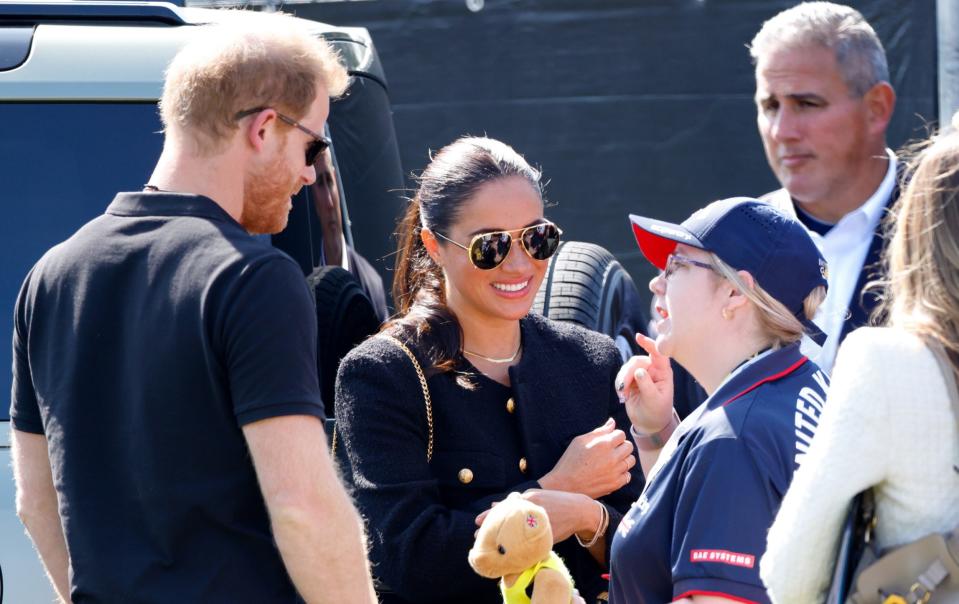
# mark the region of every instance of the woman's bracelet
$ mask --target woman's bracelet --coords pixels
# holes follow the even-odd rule
[[[601,510],[601,517],[599,525],[596,531],[592,537],[588,542],[584,542],[576,533],[576,539],[581,546],[585,548],[590,548],[596,544],[605,534],[610,520],[608,511],[602,502],[596,501]]]
[[[662,448],[680,423],[680,419],[674,407],[670,421],[663,429],[655,433],[649,434],[640,433],[631,425],[630,432],[637,447],[640,451],[654,451]]]

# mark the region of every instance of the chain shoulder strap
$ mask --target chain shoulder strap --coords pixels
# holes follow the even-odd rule
[[[432,406],[431,398],[426,378],[423,370],[419,362],[413,353],[403,342],[392,336],[384,334],[378,336],[390,341],[402,350],[411,361],[416,372],[422,391],[423,396],[425,403],[428,432],[427,457],[428,462],[432,460],[434,441],[434,432]],[[334,426],[331,441],[331,455],[335,455],[337,440],[337,433],[336,426]]]

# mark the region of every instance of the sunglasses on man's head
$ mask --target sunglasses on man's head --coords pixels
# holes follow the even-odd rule
[[[506,259],[511,249],[513,238],[511,233],[520,233],[520,240],[527,254],[534,260],[547,260],[555,253],[559,245],[562,232],[556,225],[550,222],[545,222],[512,231],[498,231],[478,234],[472,238],[469,247],[461,244],[438,232],[434,233],[439,237],[467,251],[471,263],[477,268],[483,270],[491,270],[502,264]]]
[[[310,142],[305,151],[305,156],[306,166],[313,166],[321,153],[331,146],[331,141],[326,137],[319,134],[304,126],[296,120],[285,115],[277,111],[276,114],[279,119],[291,126],[295,127],[315,139]],[[235,115],[234,119],[237,120],[263,111],[269,107],[259,107],[252,109],[241,111]]]

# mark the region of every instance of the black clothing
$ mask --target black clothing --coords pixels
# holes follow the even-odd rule
[[[685,419],[709,397],[704,389],[687,370],[674,360],[670,359],[673,374],[674,396],[674,408],[681,419]]]
[[[392,342],[376,336],[351,352],[342,363],[337,383],[336,410],[338,430],[352,466],[357,505],[368,522],[374,574],[396,593],[383,595],[383,602],[496,603],[502,601],[495,582],[478,576],[468,565],[467,554],[474,540],[475,516],[511,492],[538,487],[537,479],[553,468],[572,439],[603,424],[610,416],[626,431],[630,424],[612,386],[622,358],[609,338],[573,325],[554,322],[534,314],[521,320],[523,354],[519,363],[510,369],[511,387],[504,386],[480,374],[465,361],[476,387],[471,391],[459,386],[453,373],[440,373],[428,378],[433,408],[435,446],[432,462],[427,464],[427,417],[421,388],[409,358]],[[566,562],[582,595],[589,601],[607,587],[600,568],[587,551],[572,538],[553,547]],[[637,497],[642,480],[638,463],[629,485],[603,499],[611,516],[609,539],[623,514]],[[410,346],[426,369],[429,365],[414,346]],[[470,480],[462,480],[462,469],[471,471]],[[515,405],[512,414],[507,407],[510,398]],[[526,471],[520,469],[525,457]]]
[[[373,266],[350,246],[346,246],[349,262],[349,270],[356,278],[371,301],[378,318],[382,322],[386,321],[389,315],[386,301],[386,297],[382,278]]]
[[[240,426],[265,418],[298,413],[323,418],[316,373],[316,329],[311,294],[295,261],[249,234],[210,198],[165,193],[120,193],[106,211],[48,253],[36,264],[24,283],[16,306],[12,422],[16,430],[46,435],[72,571],[73,602],[295,602],[299,600],[274,544],[266,509]]]
[[[870,318],[880,301],[880,293],[874,289],[866,291],[866,284],[886,277],[885,268],[882,262],[882,253],[887,242],[882,232],[888,223],[887,219],[893,210],[900,194],[900,189],[897,178],[897,184],[885,206],[883,217],[874,234],[863,263],[863,269],[858,278],[848,310],[849,312],[843,324],[840,342],[850,333],[854,330],[869,324]]]

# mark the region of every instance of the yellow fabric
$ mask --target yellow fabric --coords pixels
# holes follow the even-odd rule
[[[529,568],[522,572],[514,584],[510,587],[506,587],[501,579],[500,586],[504,604],[531,604],[531,599],[526,595],[526,590],[529,585],[534,579],[537,573],[543,568],[549,568],[560,572],[572,586],[573,582],[570,574],[563,561],[556,553],[551,551],[549,557],[545,560]]]

